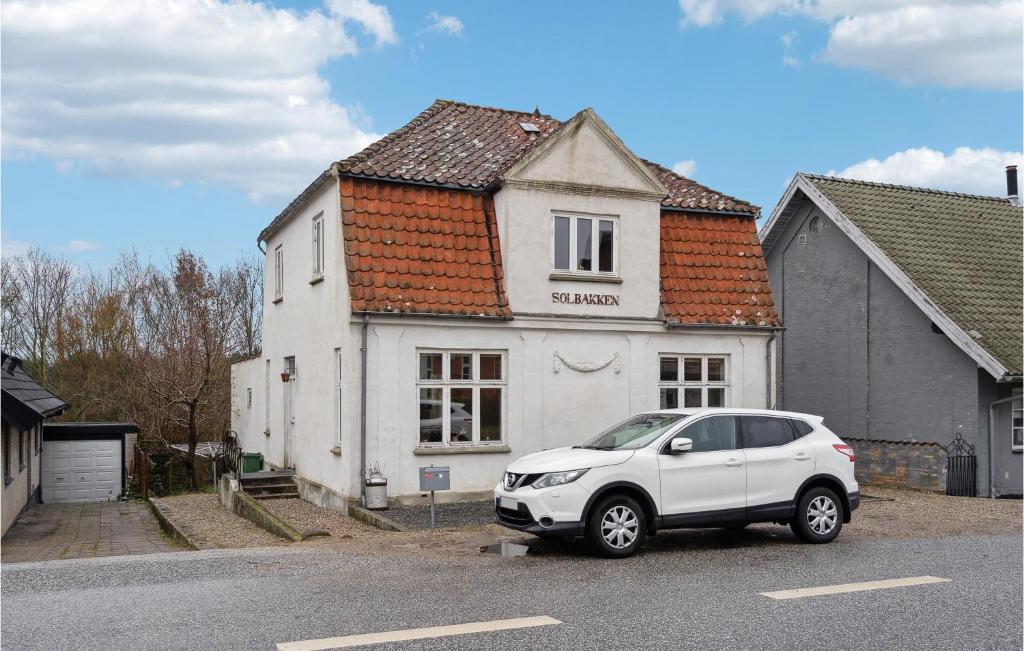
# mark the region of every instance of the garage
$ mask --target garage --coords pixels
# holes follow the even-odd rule
[[[66,503],[116,500],[122,493],[127,472],[125,453],[139,428],[131,423],[104,423],[70,422],[46,424],[43,429],[44,438],[41,465],[41,502],[46,503]]]

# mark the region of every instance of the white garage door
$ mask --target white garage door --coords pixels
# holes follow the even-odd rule
[[[116,499],[121,492],[122,472],[121,440],[71,440],[67,441],[45,441],[42,462],[42,498],[44,503],[103,501]]]

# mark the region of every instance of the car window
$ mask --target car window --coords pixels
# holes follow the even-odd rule
[[[698,452],[728,450],[734,450],[737,446],[737,432],[735,416],[714,416],[702,419],[684,428],[673,438],[690,438],[693,442],[692,452]]]
[[[794,431],[788,419],[768,416],[741,416],[742,423],[744,447],[749,448],[757,448],[779,446],[784,445],[794,440]]]
[[[638,449],[650,444],[688,415],[679,413],[651,413],[637,415],[619,423],[608,429],[586,443],[575,447],[583,448],[608,450],[617,449]]]
[[[796,419],[789,420],[797,432],[797,438],[805,436],[813,431],[813,427],[808,423],[804,421]]]

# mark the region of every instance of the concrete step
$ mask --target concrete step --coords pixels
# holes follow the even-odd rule
[[[252,495],[258,495],[273,494],[297,492],[297,488],[293,481],[286,484],[251,486],[243,485],[243,489],[248,493]]]
[[[298,492],[292,492],[288,493],[279,493],[255,495],[250,496],[259,501],[277,499],[288,499],[292,498],[297,499],[300,497]]]

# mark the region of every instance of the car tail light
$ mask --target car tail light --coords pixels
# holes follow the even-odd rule
[[[855,462],[855,455],[854,450],[851,446],[844,444],[833,444],[833,448],[838,452],[844,455],[848,458],[850,462]]]

